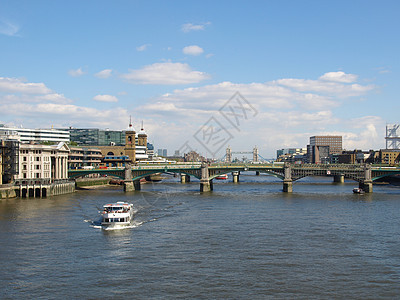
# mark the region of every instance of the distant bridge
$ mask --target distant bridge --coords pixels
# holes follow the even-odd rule
[[[373,166],[366,164],[301,164],[301,165],[285,163],[253,164],[244,164],[222,163],[208,165],[204,163],[184,163],[182,164],[173,164],[134,166],[127,166],[123,168],[81,169],[70,169],[68,172],[70,178],[76,178],[92,174],[97,174],[113,176],[120,178],[124,180],[124,188],[126,191],[135,190],[140,190],[140,179],[144,178],[157,173],[175,173],[181,175],[181,182],[190,182],[190,177],[194,177],[200,180],[200,191],[209,191],[213,190],[213,179],[222,174],[232,173],[234,183],[239,181],[240,172],[252,171],[269,174],[281,179],[283,182],[283,192],[292,192],[293,182],[302,178],[309,176],[333,176],[335,182],[344,182],[345,177],[359,182],[359,186],[367,192],[372,192],[372,182],[380,178],[396,174],[400,174],[400,167],[389,167]]]

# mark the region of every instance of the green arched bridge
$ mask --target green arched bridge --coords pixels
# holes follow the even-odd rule
[[[114,176],[124,180],[125,191],[140,189],[140,179],[144,178],[153,174],[164,173],[176,173],[180,175],[183,182],[190,181],[190,177],[194,177],[200,180],[200,191],[209,191],[213,189],[213,179],[223,174],[232,173],[234,181],[239,181],[239,176],[240,172],[253,171],[261,173],[267,173],[283,180],[283,192],[292,192],[292,183],[297,180],[309,176],[333,176],[335,182],[343,182],[345,178],[351,179],[359,182],[359,186],[367,192],[372,192],[372,182],[377,179],[396,174],[400,174],[400,167],[377,166],[373,166],[366,164],[297,164],[281,163],[259,164],[214,164],[208,165],[204,163],[180,163],[174,164],[127,166],[123,168],[78,169],[69,169],[68,174],[71,179],[84,176],[91,174],[97,174]]]

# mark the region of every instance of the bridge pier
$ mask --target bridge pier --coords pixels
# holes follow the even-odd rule
[[[293,181],[291,180],[284,180],[283,183],[283,192],[290,193],[294,192],[293,191]]]
[[[291,175],[291,166],[289,163],[285,163],[284,166],[284,173],[283,188],[283,192],[290,193],[294,192],[293,191],[293,181]]]
[[[132,168],[130,164],[126,164],[125,166],[124,175],[124,192],[130,192],[135,190],[134,184],[132,180]]]
[[[259,176],[260,175],[260,171],[256,171],[256,176]]]
[[[372,193],[373,191],[373,185],[372,181],[363,181],[359,183],[359,188],[363,190],[366,193]]]
[[[140,180],[134,180],[136,181],[128,180],[124,180],[124,185],[123,183],[124,188],[124,192],[139,191],[141,190],[141,187]]]
[[[126,181],[128,180],[124,181],[123,185],[124,187],[124,192],[130,192],[135,190],[134,187],[133,181]]]
[[[201,166],[201,171],[200,188],[200,192],[209,192],[213,190],[213,184],[212,180],[209,180],[209,175],[208,166],[204,161]]]
[[[338,175],[334,175],[334,179],[333,182],[338,183],[344,183],[344,174],[340,174]]]
[[[141,185],[140,180],[137,180],[133,181],[134,190],[136,191],[140,191],[141,189]]]
[[[239,181],[239,176],[240,172],[238,171],[234,172],[232,172],[233,181],[234,183],[238,183]]]
[[[212,180],[204,181],[201,180],[200,183],[200,192],[208,192],[213,191],[213,182]]]
[[[180,174],[181,178],[181,183],[186,183],[190,182],[190,176],[183,173]]]
[[[373,191],[372,174],[371,165],[367,164],[364,167],[364,174],[365,179],[364,180],[360,182],[359,187],[364,190],[365,193],[372,193]]]

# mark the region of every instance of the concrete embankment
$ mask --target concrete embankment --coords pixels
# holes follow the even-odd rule
[[[109,185],[110,179],[111,178],[107,178],[101,177],[99,178],[80,178],[76,179],[75,187],[78,189],[81,188],[92,188]]]
[[[53,196],[61,195],[75,192],[75,186],[74,182],[68,181],[62,181],[55,183],[51,183],[44,184],[32,182],[27,182],[23,184],[17,185],[4,185],[0,186],[0,199],[6,199],[18,197],[23,198],[39,198]]]
[[[15,198],[17,196],[16,193],[16,188],[14,186],[10,186],[4,185],[5,186],[0,186],[0,199]]]

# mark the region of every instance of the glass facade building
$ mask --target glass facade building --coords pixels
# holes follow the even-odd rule
[[[108,146],[112,145],[119,146],[125,145],[125,131],[117,131],[94,129],[84,129],[70,128],[69,130],[71,142],[75,142],[79,145],[84,146],[84,145],[91,146]]]

